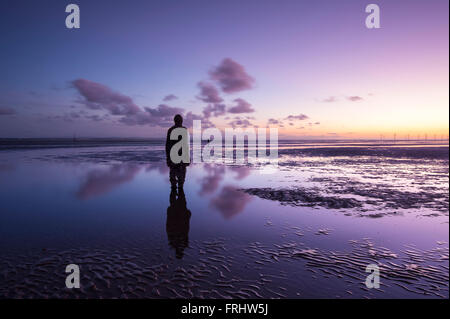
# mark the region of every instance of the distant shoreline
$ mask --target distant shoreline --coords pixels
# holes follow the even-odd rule
[[[138,147],[155,146],[163,146],[166,140],[162,138],[97,138],[15,138],[0,138],[0,151],[17,150],[27,150],[58,148],[111,147],[121,147],[134,146]],[[395,140],[370,140],[366,139],[352,140],[278,140],[278,146],[280,153],[286,153],[288,149],[299,150],[314,149],[316,152],[319,149],[335,149],[366,148],[370,149],[389,148],[401,148],[405,149],[409,148],[418,150],[420,148],[437,148],[448,149],[449,145],[448,140]],[[204,140],[202,144],[208,144]]]

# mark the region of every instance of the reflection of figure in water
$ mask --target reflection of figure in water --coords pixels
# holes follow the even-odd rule
[[[170,195],[170,205],[167,209],[167,213],[166,230],[168,238],[169,244],[171,246],[175,249],[176,254],[176,258],[181,259],[183,256],[184,249],[188,246],[188,240],[189,228],[191,213],[186,206],[186,201],[184,191],[181,189],[177,192],[175,188],[172,188]]]
[[[167,165],[170,169],[170,181],[172,189],[175,189],[178,182],[178,189],[182,189],[185,179],[186,171],[186,167],[190,163],[182,163],[184,162],[176,163],[173,162],[170,156],[170,151],[173,146],[183,139],[180,135],[177,140],[171,140],[170,136],[173,130],[177,128],[182,128],[187,129],[182,126],[183,120],[181,115],[177,114],[174,118],[175,125],[170,128],[167,133],[166,144],[166,157]],[[179,149],[178,155],[182,156],[182,149]]]

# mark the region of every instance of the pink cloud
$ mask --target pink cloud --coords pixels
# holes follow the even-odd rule
[[[78,92],[82,98],[79,102],[90,109],[107,111],[110,115],[120,116],[117,122],[128,125],[152,125],[165,127],[173,124],[173,116],[177,114],[185,115],[185,126],[192,126],[192,121],[197,119],[203,121],[204,127],[209,127],[213,125],[208,119],[190,112],[184,114],[185,110],[182,108],[169,106],[165,104],[161,104],[154,108],[148,107],[142,108],[135,104],[132,98],[128,96],[115,91],[102,84],[84,79],[78,79],[71,82],[73,86]],[[98,115],[88,115],[89,120],[100,121],[106,118]],[[217,107],[214,112],[220,111],[220,107]]]
[[[310,118],[306,115],[304,114],[301,114],[297,115],[290,115],[284,119],[292,121],[295,120],[301,120],[299,121],[308,119]]]
[[[159,106],[155,108],[145,107],[144,109],[153,116],[158,117],[172,117],[177,114],[185,112],[184,111],[184,109],[176,107],[172,107],[165,104],[160,104]]]
[[[255,111],[251,106],[251,104],[241,98],[239,98],[234,100],[237,104],[234,106],[229,108],[227,112],[237,114],[242,113],[251,113]]]
[[[337,102],[338,100],[335,96],[331,96],[323,100],[321,101],[323,102],[330,103]]]
[[[79,79],[72,81],[72,84],[77,90],[83,99],[81,102],[82,103],[89,108],[97,110],[102,109],[109,111],[112,115],[129,115],[139,113],[141,110],[133,101],[130,97],[114,91],[105,85],[84,79]]]
[[[246,128],[253,126],[253,124],[247,119],[242,119],[238,117],[239,118],[236,118],[227,124],[229,125],[233,127],[233,128],[237,127]]]
[[[210,78],[218,83],[223,92],[228,93],[233,93],[252,88],[254,83],[254,79],[249,75],[248,75],[243,66],[229,58],[225,58],[220,65],[214,68],[210,73]]]
[[[273,118],[269,118],[271,119],[268,119],[267,125],[282,125],[283,123],[279,120]]]
[[[223,101],[223,99],[219,96],[219,92],[213,84],[202,82],[200,82],[197,84],[200,89],[200,94],[196,97],[200,100],[206,103],[219,103]]]
[[[354,102],[362,101],[363,99],[362,97],[358,96],[349,96],[348,95],[347,100]]]
[[[215,116],[215,117],[223,115],[226,113],[226,109],[225,111],[226,106],[224,104],[220,104],[216,103],[217,104],[211,104],[205,107],[203,110],[204,117],[207,118],[211,117],[211,115]]]

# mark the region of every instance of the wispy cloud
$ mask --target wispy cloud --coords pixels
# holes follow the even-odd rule
[[[323,99],[322,102],[329,103],[337,102],[338,101],[337,97],[333,96],[330,96],[330,97]]]
[[[254,126],[248,119],[237,117],[230,122],[228,124],[234,128],[236,127],[245,128],[246,128]]]
[[[122,117],[119,121],[122,123],[129,125],[144,125],[148,124],[160,126],[167,126],[172,124],[174,115],[183,113],[184,109],[162,104],[155,108],[145,107],[144,110],[146,111],[141,111],[134,114],[129,115]]]
[[[356,102],[364,100],[364,98],[360,96],[354,95],[350,96],[346,96],[345,99],[352,102]],[[335,96],[328,96],[330,97],[321,100],[319,101],[326,103],[331,103],[338,102],[339,100],[339,98]]]
[[[0,116],[5,115],[12,115],[16,114],[16,111],[14,109],[6,107],[0,107]]]
[[[271,119],[268,119],[267,125],[282,125],[283,123],[279,120],[273,118],[269,118]]]
[[[152,116],[161,118],[162,117],[171,117],[179,113],[183,113],[184,112],[183,108],[176,107],[172,107],[168,105],[164,104],[160,104],[159,106],[155,108],[145,107],[144,108],[147,112],[151,114]]]
[[[173,94],[170,94],[166,96],[163,99],[163,101],[167,102],[170,101],[178,99],[178,97],[177,96]]]
[[[290,115],[285,118],[285,120],[293,121],[296,120],[301,120],[299,121],[305,120],[310,118],[306,115],[304,114],[300,114],[298,115]]]
[[[352,102],[356,102],[364,100],[363,99],[363,98],[359,96],[348,96],[347,99],[348,100]]]

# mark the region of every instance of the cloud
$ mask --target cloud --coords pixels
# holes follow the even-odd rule
[[[144,107],[144,111],[140,111],[140,112],[122,117],[119,121],[120,122],[127,125],[146,125],[169,126],[173,124],[173,118],[175,114],[184,114],[184,109],[176,107],[172,107],[161,103],[158,107],[154,108],[148,107]]]
[[[338,101],[337,97],[333,96],[331,96],[327,98],[322,100],[322,102],[329,103],[337,102]]]
[[[71,112],[70,111],[69,116],[75,119],[79,118],[84,114],[83,111],[79,111],[81,112]]]
[[[285,118],[285,120],[293,121],[294,120],[301,120],[299,121],[305,120],[310,118],[306,115],[304,114],[300,114],[298,115],[290,115]]]
[[[233,93],[252,88],[254,83],[254,79],[249,75],[248,75],[243,66],[229,58],[225,58],[217,67],[210,71],[210,78],[218,83],[223,92],[228,93]]]
[[[228,125],[232,126],[232,128],[238,127],[245,128],[253,126],[253,124],[248,120],[247,119],[235,118],[234,120],[228,123]]]
[[[243,113],[251,113],[255,111],[251,106],[251,104],[241,98],[239,98],[234,100],[237,104],[234,106],[229,108],[228,111],[230,113],[238,114]]]
[[[267,124],[267,126],[274,125],[276,125],[281,128],[285,127],[283,120],[289,121],[288,125],[290,126],[294,126],[295,124],[292,122],[297,121],[302,121],[310,118],[306,115],[304,114],[300,114],[298,115],[290,115],[288,116],[283,119],[279,119],[269,118]],[[310,122],[308,125],[312,125]],[[301,129],[304,127],[300,127]],[[315,124],[318,123],[317,121]]]
[[[209,118],[212,114],[215,117],[223,115],[226,113],[226,107],[224,104],[220,104],[216,103],[217,104],[211,104],[207,106],[203,109],[203,113],[205,118]]]
[[[193,112],[188,112],[185,116],[183,121],[183,125],[186,127],[192,127],[193,125],[193,121],[196,120],[201,120],[202,128],[207,128],[214,127],[214,125],[209,119],[197,114],[191,113]]]
[[[354,102],[362,101],[363,99],[362,97],[358,96],[349,96],[348,95],[347,100]]]
[[[183,108],[173,107],[169,106],[165,104],[161,104],[156,108],[144,107],[145,110],[153,116],[156,117],[172,117],[177,114],[185,112]]]
[[[86,116],[86,118],[95,122],[98,122],[104,120],[104,117],[103,117],[99,115],[95,114],[96,115],[90,115]]]
[[[71,112],[62,114],[52,115],[45,116],[44,118],[51,121],[55,120],[62,121],[70,123],[74,122],[76,120],[81,118],[85,113],[84,111],[80,111],[78,112]],[[91,117],[95,115],[90,116],[86,116],[84,117],[90,119],[94,120]],[[98,117],[100,116],[96,115],[94,116]],[[101,120],[100,117],[99,120]]]
[[[200,82],[196,85],[200,88],[200,94],[196,98],[206,103],[219,103],[223,101],[224,100],[220,97],[219,92],[214,85],[204,82]]]
[[[51,115],[47,117],[47,119],[52,120],[62,120],[62,121],[70,123],[81,120],[82,118],[96,122],[105,121],[105,120],[109,120],[109,114],[89,114],[84,111],[84,110],[80,110],[82,111],[65,113],[61,115]]]
[[[124,116],[118,121],[127,125],[153,125],[163,127],[167,127],[173,125],[173,119],[174,115],[179,114],[183,116],[183,125],[186,127],[192,127],[193,123],[193,120],[202,120],[202,127],[207,128],[213,126],[213,123],[203,116],[195,114],[191,112],[184,114],[184,110],[180,108],[166,106],[161,104],[158,108],[153,108],[145,107],[146,112],[140,112],[130,116]]]
[[[39,93],[35,91],[32,90],[28,92],[29,95],[33,97],[38,98],[43,97],[43,94]]]
[[[170,94],[166,96],[163,98],[163,101],[171,101],[179,98],[177,96],[173,94]]]
[[[184,115],[184,125],[190,127],[193,120],[202,120],[203,127],[211,127],[212,123],[206,118],[200,115],[193,114],[192,112],[185,113],[184,108],[174,107],[165,104],[161,104],[156,107],[146,107],[142,108],[135,104],[132,98],[118,92],[114,91],[105,85],[84,79],[78,79],[71,82],[73,86],[78,92],[82,98],[79,102],[90,109],[107,111],[109,113],[102,117],[99,115],[89,115],[85,117],[91,120],[96,121],[104,120],[108,114],[120,117],[117,122],[127,125],[152,125],[164,127],[172,125],[174,115],[179,114]],[[64,120],[73,120],[76,116],[65,115]],[[222,107],[217,106],[212,112],[219,113]]]
[[[328,98],[321,100],[321,102],[330,103],[337,102],[338,100],[339,99],[335,96],[329,96]],[[352,102],[356,102],[361,101],[364,99],[360,96],[347,96],[346,99]]]
[[[279,120],[271,118],[269,119],[268,120],[267,125],[283,125],[283,123]]]
[[[13,109],[5,107],[0,107],[0,116],[5,115],[12,115],[16,114],[16,111]]]
[[[71,82],[73,86],[84,100],[79,101],[90,109],[99,110],[101,109],[109,111],[113,115],[132,115],[141,112],[141,110],[133,101],[131,97],[122,94],[114,91],[105,85],[84,79],[78,79]]]
[[[83,109],[81,111],[65,113],[63,114],[53,115],[49,115],[45,117],[45,119],[50,120],[57,120],[66,122],[71,123],[77,121],[77,120],[86,119],[97,122],[110,119],[109,118],[109,114],[105,114],[101,115],[97,114],[90,114],[86,113]]]

